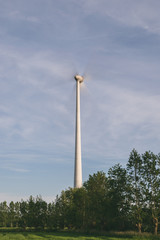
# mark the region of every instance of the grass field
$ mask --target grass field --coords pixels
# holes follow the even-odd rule
[[[107,236],[100,236],[86,235],[75,233],[64,233],[66,232],[60,233],[52,233],[42,232],[44,233],[38,232],[22,232],[18,233],[14,232],[0,232],[0,239],[7,240],[51,240],[156,240],[160,239],[160,236],[154,237],[156,236],[150,235],[143,235],[139,236],[128,234],[110,234]]]

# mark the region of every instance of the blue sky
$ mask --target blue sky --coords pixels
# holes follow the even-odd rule
[[[73,186],[74,152],[75,102],[75,82],[73,78],[75,73],[86,74],[85,88],[82,86],[81,100],[83,181],[87,180],[89,175],[100,170],[106,171],[115,164],[120,162],[124,167],[128,160],[130,151],[135,147],[140,154],[150,149],[156,154],[160,152],[159,146],[160,138],[160,96],[159,92],[160,82],[160,17],[159,13],[160,1],[156,0],[56,0],[0,0],[0,200],[14,201],[27,198],[31,195],[35,196],[40,194],[46,201],[52,201],[62,190]]]

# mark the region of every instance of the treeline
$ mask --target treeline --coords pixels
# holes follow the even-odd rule
[[[15,202],[11,202],[7,206],[7,202],[0,203],[0,227],[21,227],[25,229],[27,227],[42,228],[57,229],[75,229],[85,231],[95,230],[100,231],[119,230],[123,231],[130,230],[153,232],[157,235],[160,216],[160,155],[156,155],[150,151],[140,155],[134,148],[129,157],[126,167],[122,167],[119,163],[109,169],[107,175],[103,172],[98,172],[92,175],[89,175],[89,179],[84,183],[82,188],[76,189],[70,188],[61,192],[61,195],[56,197],[55,201],[51,203],[47,203],[39,196],[35,198],[31,196],[28,201]]]

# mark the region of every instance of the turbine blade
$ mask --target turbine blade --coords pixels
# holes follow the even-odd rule
[[[81,86],[81,94],[82,98],[86,96],[91,94],[87,87],[87,86],[83,81],[80,86]]]
[[[76,84],[74,83],[72,88],[68,96],[67,105],[67,109],[68,107],[69,112],[73,113],[75,109],[76,104],[75,106],[76,96]]]
[[[96,54],[94,53],[92,53],[88,59],[88,60],[84,69],[83,75],[84,77],[84,79],[88,80],[86,81],[93,79],[94,77],[93,72],[94,74],[95,64]]]

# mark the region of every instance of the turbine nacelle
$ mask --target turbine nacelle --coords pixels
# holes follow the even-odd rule
[[[84,77],[79,75],[75,75],[74,78],[75,80],[80,82],[81,84],[84,80]]]

